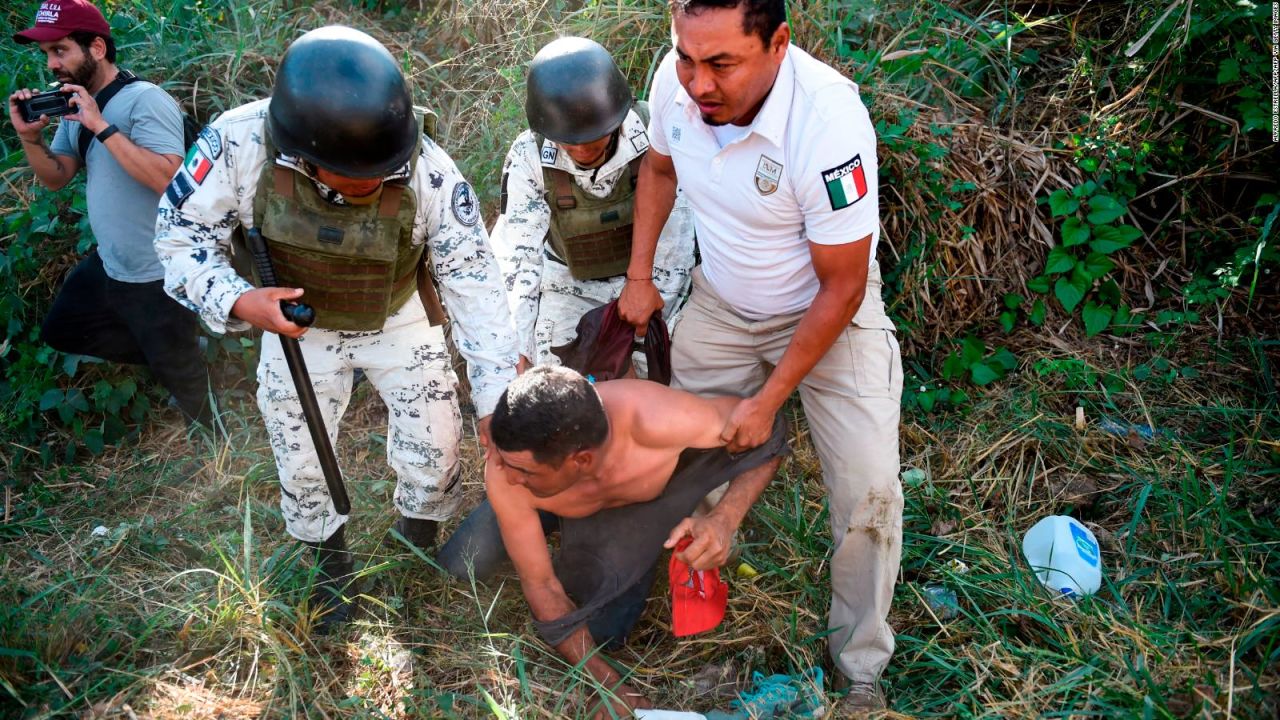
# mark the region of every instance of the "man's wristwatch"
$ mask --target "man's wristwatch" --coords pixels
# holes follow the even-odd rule
[[[114,124],[110,124],[94,136],[101,143],[105,143],[106,140],[119,131],[118,127]]]

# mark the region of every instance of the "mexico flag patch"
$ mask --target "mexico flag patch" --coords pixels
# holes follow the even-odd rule
[[[840,210],[853,204],[865,197],[867,193],[867,183],[864,168],[860,155],[855,155],[851,160],[839,166],[822,172],[822,176],[830,201],[833,210]]]
[[[187,172],[197,185],[201,184],[213,166],[213,162],[201,151],[198,144],[192,146],[185,160],[184,167]]]

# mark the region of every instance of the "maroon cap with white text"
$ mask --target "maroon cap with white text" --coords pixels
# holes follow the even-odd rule
[[[13,35],[13,39],[18,43],[49,42],[61,39],[73,32],[82,31],[109,38],[111,33],[109,24],[98,8],[86,0],[43,0],[36,15],[33,27]]]

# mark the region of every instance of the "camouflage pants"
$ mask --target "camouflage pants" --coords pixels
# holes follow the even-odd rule
[[[441,327],[430,327],[420,302],[414,297],[387,320],[381,331],[357,332],[311,329],[299,340],[329,437],[335,446],[339,425],[351,395],[354,368],[361,368],[388,408],[387,459],[398,479],[393,504],[408,517],[442,520],[454,515],[461,495],[458,449],[462,424],[456,398],[456,376],[452,368]],[[348,519],[335,511],[277,335],[265,333],[259,367],[257,400],[269,435],[282,490],[281,507],[288,532],[300,541],[321,542],[330,536]]]
[[[575,280],[566,266],[549,259],[543,262],[541,292],[534,332],[538,352],[533,364],[560,364],[550,348],[566,344],[576,338],[576,326],[582,315],[619,297],[625,283],[623,276],[600,280]],[[654,282],[665,303],[663,316],[670,329],[674,329],[680,307],[689,291],[694,260],[694,214],[680,195],[657,244],[654,262]],[[645,366],[643,354],[637,353],[633,359],[642,373]]]

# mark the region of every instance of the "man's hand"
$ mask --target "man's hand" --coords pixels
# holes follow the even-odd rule
[[[95,135],[108,126],[92,94],[83,86],[72,84],[63,84],[59,90],[72,96],[68,103],[76,108],[76,112],[66,115],[66,119],[79,122],[85,130]]]
[[[637,280],[628,278],[618,299],[618,308],[619,316],[625,321],[635,326],[637,337],[644,337],[647,330],[649,320],[653,313],[661,310],[665,304],[658,290],[651,280]]]
[[[653,703],[646,698],[638,691],[624,683],[620,683],[612,692],[613,697],[607,697],[594,713],[593,720],[610,720],[614,718],[629,718],[633,716],[633,710],[653,708]]]
[[[302,336],[308,328],[297,325],[285,318],[280,308],[280,302],[296,300],[302,296],[303,288],[291,288],[267,287],[254,289],[240,296],[233,305],[231,312],[233,316],[263,330],[296,339]]]
[[[739,401],[732,411],[721,433],[721,438],[729,452],[735,453],[758,446],[764,443],[771,435],[775,416],[779,409],[756,396],[752,396]]]
[[[733,535],[737,528],[732,522],[713,511],[710,515],[695,517],[688,517],[683,520],[672,530],[664,544],[665,549],[675,548],[685,536],[692,536],[692,541],[684,550],[676,553],[677,558],[695,570],[699,571],[722,567],[727,560],[732,547]]]
[[[20,89],[9,95],[9,103],[10,119],[20,139],[31,144],[41,144],[41,137],[43,129],[49,125],[51,121],[47,116],[43,115],[32,123],[25,122],[18,102],[28,100],[39,91],[31,89]]]
[[[521,354],[519,357],[516,367],[517,375],[522,374],[533,366],[532,362],[528,358]]]
[[[492,439],[490,427],[492,418],[492,414],[485,416],[479,420],[477,427],[477,433],[480,444],[486,456],[487,456],[492,444]]]

